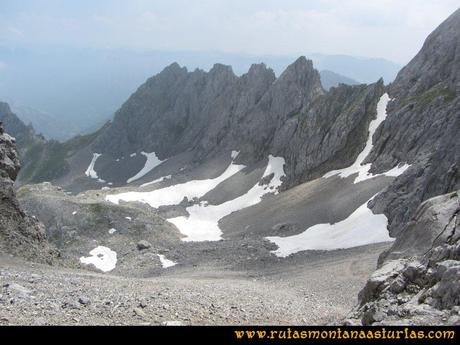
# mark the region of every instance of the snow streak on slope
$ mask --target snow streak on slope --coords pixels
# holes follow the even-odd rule
[[[163,162],[163,161],[159,160],[155,152],[150,153],[142,152],[140,153],[146,157],[146,162],[143,168],[134,176],[127,180],[127,183],[130,183],[134,181],[143,177],[157,166]]]
[[[117,259],[117,253],[106,247],[102,246],[98,246],[89,253],[92,256],[86,257],[81,257],[80,260],[83,264],[89,265],[92,264],[98,269],[104,272],[108,272],[112,270],[116,267]]]
[[[162,182],[166,180],[171,179],[172,176],[171,175],[167,175],[150,182],[142,184],[140,187],[146,187],[150,185],[152,185],[156,183]]]
[[[99,178],[96,171],[94,169],[95,164],[97,160],[101,155],[102,154],[96,153],[95,152],[89,166],[85,172],[85,175],[91,178],[96,179],[100,182],[103,183],[105,183],[105,181]]]
[[[105,196],[106,200],[118,204],[120,200],[127,201],[137,201],[146,203],[155,208],[162,206],[173,205],[179,205],[185,196],[190,200],[194,198],[198,198],[204,195],[225,180],[241,170],[246,166],[242,165],[237,165],[232,161],[228,168],[221,175],[213,179],[199,180],[194,180],[184,183],[170,186],[165,188],[159,189],[149,192],[130,192]],[[235,150],[232,154],[232,158],[235,159],[238,154]]]
[[[377,105],[377,115],[376,119],[370,122],[369,127],[368,137],[365,148],[363,150],[358,156],[355,162],[349,167],[342,169],[330,171],[322,177],[327,178],[338,175],[342,178],[345,178],[357,173],[358,175],[353,182],[356,183],[375,177],[384,175],[387,176],[391,176],[395,177],[400,175],[411,166],[406,164],[400,167],[396,167],[384,173],[376,175],[369,173],[372,163],[362,164],[372,150],[373,146],[372,139],[377,129],[387,116],[386,108],[390,99],[387,93],[384,93],[381,97]]]
[[[297,235],[285,237],[274,236],[265,238],[279,246],[273,253],[279,257],[285,257],[298,252],[308,250],[330,250],[350,248],[375,243],[386,242],[395,240],[389,237],[387,226],[388,222],[385,215],[381,214],[374,214],[367,206],[368,201],[362,205],[352,213],[349,217],[342,221],[332,224],[318,224],[311,227]]]
[[[157,254],[159,258],[163,268],[167,268],[172,267],[176,265],[177,265],[177,263],[168,259],[163,255],[159,254]]]
[[[271,192],[278,193],[277,189],[282,183],[281,178],[285,176],[284,169],[285,159],[280,157],[274,157],[270,155],[267,167],[262,178],[264,178],[273,174],[273,177],[268,185],[264,185],[256,184],[245,194],[219,205],[208,205],[202,202],[201,204],[191,206],[186,209],[190,217],[178,217],[167,220],[172,223],[186,236],[182,241],[217,241],[221,239],[222,232],[218,225],[219,220],[232,213],[259,203],[264,195]]]

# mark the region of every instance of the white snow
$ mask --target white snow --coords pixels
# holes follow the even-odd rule
[[[157,166],[163,162],[163,161],[159,160],[155,152],[150,153],[142,152],[140,153],[146,157],[146,163],[145,163],[143,168],[134,176],[127,180],[127,183],[130,183],[134,181],[139,179],[144,176],[152,170]]]
[[[89,166],[85,172],[85,175],[93,179],[97,179],[99,181],[97,182],[105,183],[105,181],[99,178],[97,173],[94,169],[95,164],[97,160],[101,155],[102,154],[96,153],[95,152]]]
[[[86,257],[81,257],[80,259],[81,263],[88,265],[92,264],[98,269],[104,272],[108,272],[112,270],[116,267],[117,257],[117,253],[106,247],[102,246],[98,246],[89,253],[92,256]]]
[[[388,221],[385,215],[381,214],[374,214],[367,206],[368,200],[362,205],[352,213],[349,217],[342,221],[332,224],[318,224],[311,227],[297,235],[284,237],[274,236],[265,238],[277,245],[278,249],[272,252],[279,257],[285,257],[298,252],[308,250],[330,250],[350,248],[375,243],[393,241],[394,239],[390,237],[387,228]]]
[[[177,263],[168,259],[163,255],[159,254],[157,254],[159,258],[163,268],[167,268],[172,267],[176,265],[177,265]]]
[[[164,176],[155,180],[141,185],[140,187],[144,187],[157,183],[162,182],[166,180],[168,180],[172,178],[172,175],[166,175],[168,176]]]
[[[112,229],[109,229],[108,233],[109,231],[109,234],[114,234],[117,230],[114,228],[110,228]]]
[[[138,154],[137,153],[134,153],[130,154],[130,157],[134,157]]]
[[[77,213],[77,211],[75,211],[71,213],[73,214],[71,215],[76,215]]]
[[[373,177],[383,175],[393,177],[397,177],[403,174],[411,165],[410,165],[406,163],[400,166],[397,166],[390,170],[384,173],[376,175],[373,175]]]
[[[284,169],[285,159],[280,157],[274,157],[270,155],[268,164],[264,173],[263,178],[273,173],[274,175],[272,179],[268,185],[259,185],[259,182],[254,186],[245,194],[219,205],[210,205],[203,203],[189,207],[185,210],[189,213],[189,217],[179,217],[168,219],[168,221],[174,224],[186,237],[181,240],[186,241],[217,241],[221,239],[222,232],[218,225],[219,220],[232,213],[259,203],[264,195],[272,192],[276,194],[278,188],[282,183],[281,178],[285,176]]]
[[[219,176],[213,179],[197,180],[193,180],[185,183],[174,185],[164,188],[148,192],[131,192],[109,195],[106,196],[106,200],[116,204],[121,200],[129,202],[130,201],[137,201],[146,203],[155,208],[168,205],[177,205],[186,197],[189,199],[198,198],[204,195],[208,192],[216,187],[216,186],[244,168],[244,165],[237,165],[232,162],[226,170]]]
[[[127,217],[124,218],[128,220],[131,221],[132,219],[132,218],[127,216]]]
[[[368,136],[365,148],[363,150],[352,165],[344,169],[334,170],[327,173],[322,177],[327,178],[338,175],[342,178],[345,178],[357,173],[358,174],[354,181],[355,184],[362,181],[379,176],[391,176],[396,177],[402,174],[411,165],[405,164],[400,167],[396,167],[384,173],[375,175],[369,173],[372,163],[362,164],[372,150],[373,146],[372,139],[377,129],[387,116],[386,108],[390,99],[387,93],[384,93],[381,97],[377,105],[377,115],[376,119],[370,122]]]

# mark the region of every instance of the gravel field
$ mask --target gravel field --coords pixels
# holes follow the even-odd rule
[[[388,247],[388,243],[339,251],[327,252],[317,256],[306,253],[296,255],[293,261],[282,260],[262,270],[249,269],[242,271],[206,266],[184,266],[167,269],[160,275],[150,278],[131,278],[31,263],[8,257],[0,257],[0,324],[7,325],[182,325],[287,324],[324,324],[337,322],[344,318],[356,302],[357,294],[375,267],[378,254]]]

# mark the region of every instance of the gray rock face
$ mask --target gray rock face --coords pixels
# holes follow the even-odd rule
[[[93,143],[91,151],[108,154],[117,157],[140,151],[155,151],[161,160],[185,151],[192,151],[197,163],[232,150],[240,150],[239,161],[250,164],[266,159],[269,154],[285,156],[287,178],[285,184],[286,188],[315,177],[329,170],[352,163],[366,142],[368,124],[376,115],[376,104],[384,91],[383,80],[371,85],[350,86],[342,85],[326,93],[322,88],[319,74],[313,67],[312,62],[301,57],[291,65],[276,79],[273,71],[262,64],[252,66],[246,75],[236,77],[228,66],[216,65],[207,73],[199,70],[192,72],[173,64],[141,86],[122,107],[117,113],[114,120]]]
[[[397,179],[393,185],[375,199],[374,212],[385,212],[389,219],[389,228],[392,235],[397,236],[403,228],[406,222],[410,221],[420,203],[434,196],[460,189],[460,143],[458,137],[460,127],[460,10],[457,10],[428,37],[422,49],[406,67],[401,70],[393,84],[389,88],[389,93],[393,101],[389,103],[387,119],[375,134],[378,139],[368,160],[373,162],[372,172],[381,172],[389,169],[399,162],[406,162],[413,165],[404,175]]]
[[[2,254],[9,253],[19,255],[34,261],[42,261],[51,262],[57,253],[47,244],[43,225],[36,220],[26,215],[20,208],[13,188],[13,184],[18,174],[20,166],[15,147],[15,139],[3,132],[3,128],[0,132],[0,239],[0,251]]]
[[[361,323],[365,325],[378,324],[398,324],[403,318],[405,324],[458,324],[458,314],[460,302],[460,229],[458,221],[460,210],[459,192],[449,194],[430,199],[421,205],[413,222],[404,229],[388,253],[382,259],[381,266],[371,277],[359,295],[359,304],[352,312],[347,323]]]
[[[460,209],[460,205],[458,192],[454,192],[427,200],[419,207],[412,221],[407,224],[394,243],[391,249],[381,255],[379,262],[386,260],[398,259],[404,257],[418,256],[422,255],[444,243],[457,231],[458,224],[457,215]],[[448,258],[445,254],[439,253],[440,260]]]

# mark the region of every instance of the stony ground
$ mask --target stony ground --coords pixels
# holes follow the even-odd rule
[[[0,324],[18,325],[151,325],[174,324],[212,325],[239,324],[321,324],[337,322],[345,316],[356,302],[356,296],[375,267],[378,254],[389,245],[381,244],[339,251],[316,256],[298,256],[291,267],[284,262],[261,270],[238,271],[208,266],[179,266],[165,270],[159,275],[148,279],[123,277],[80,270],[35,264],[8,257],[0,257]]]

